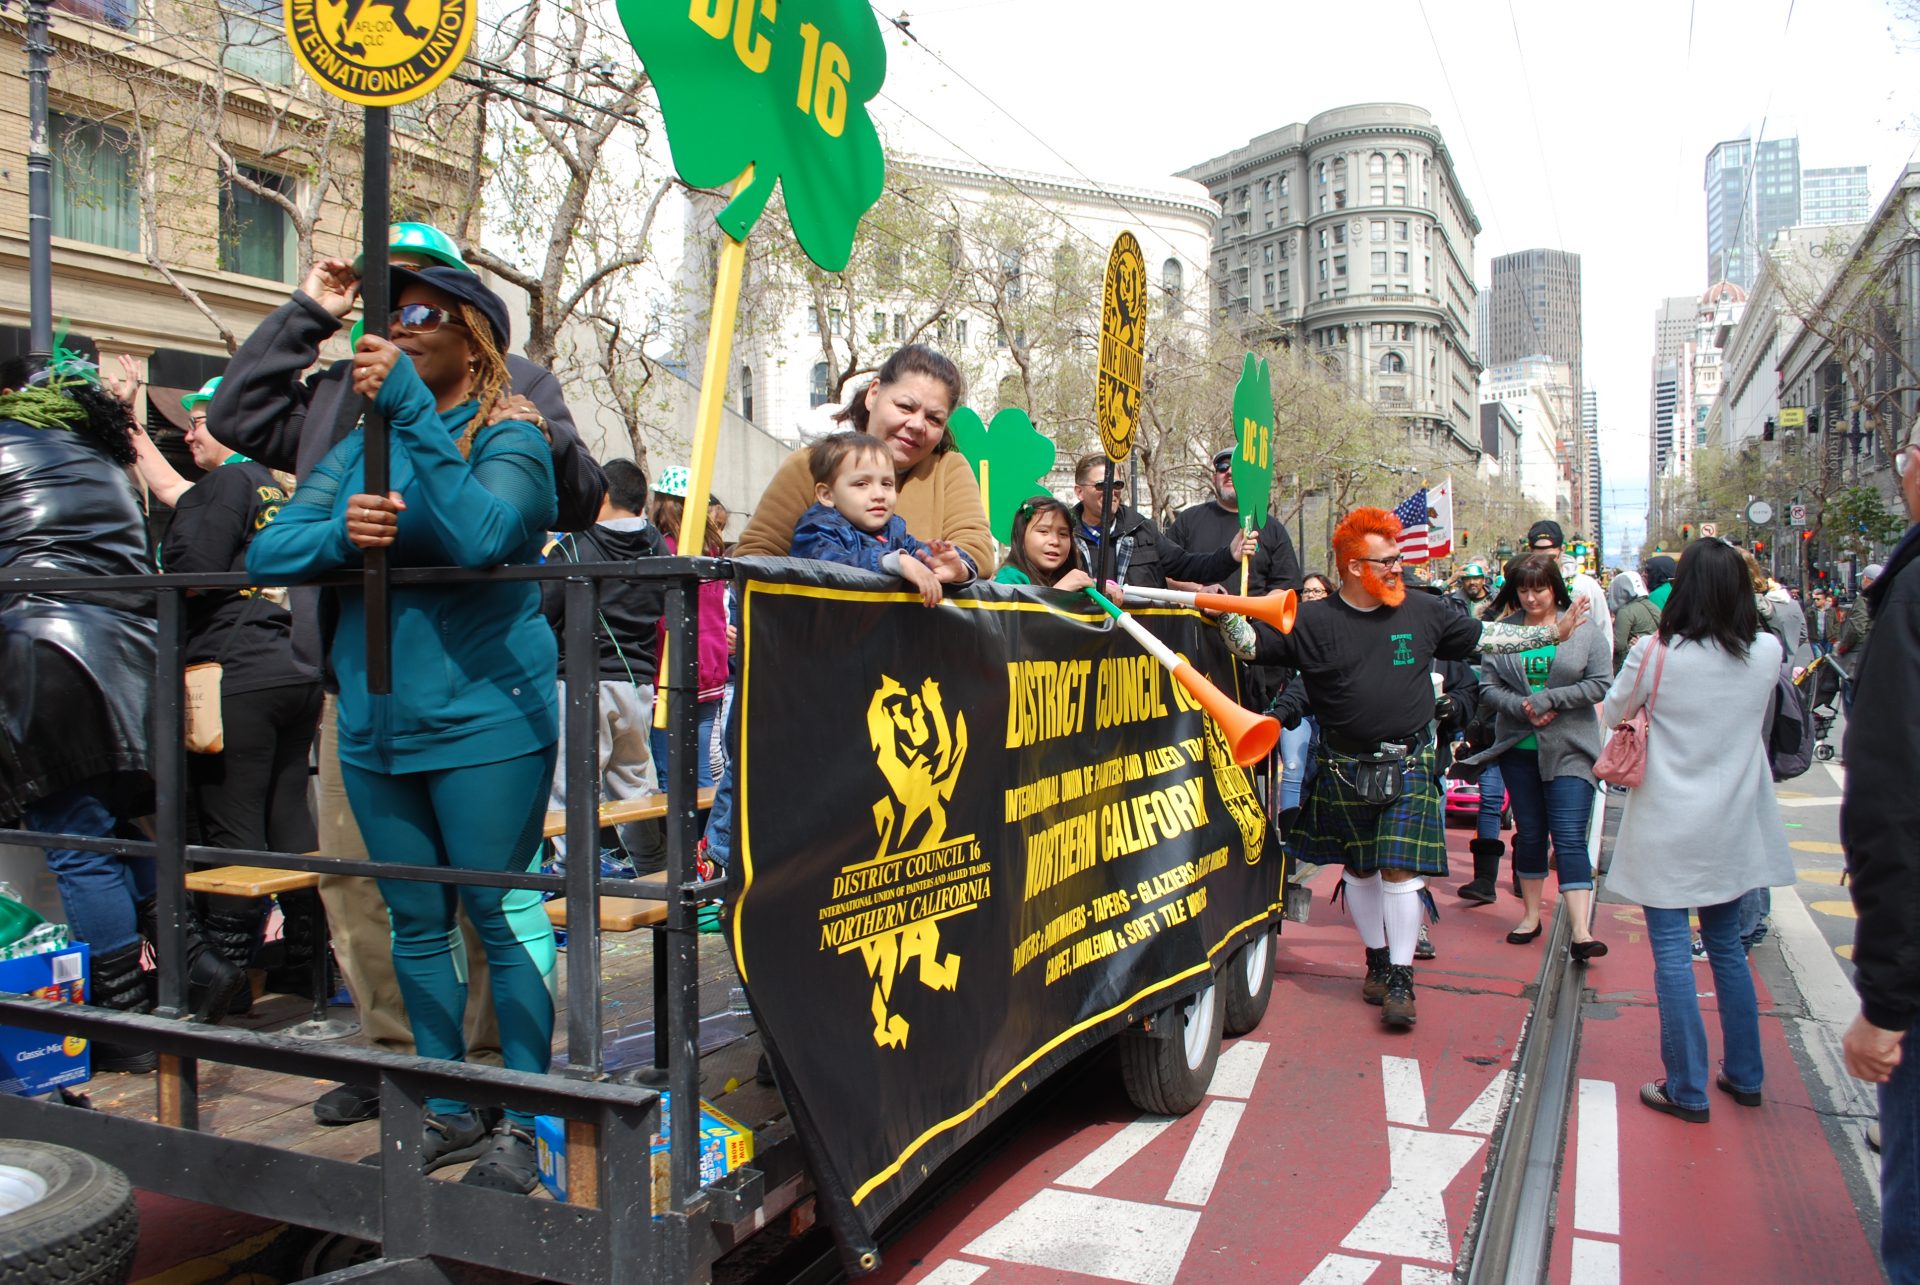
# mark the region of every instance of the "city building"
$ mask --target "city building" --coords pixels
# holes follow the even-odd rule
[[[1801,213],[1799,223],[1806,225],[1855,224],[1864,222],[1870,214],[1872,199],[1867,166],[1810,168],[1803,171],[1801,177]]]
[[[1565,388],[1569,376],[1567,365],[1541,353],[1512,362],[1486,368],[1480,376],[1480,402],[1501,405],[1518,427],[1517,455],[1518,487],[1536,517],[1551,517],[1571,532],[1574,511],[1571,479],[1565,465],[1565,446],[1569,434],[1558,418],[1561,408],[1573,401]],[[1481,428],[1485,434],[1489,422],[1482,410]]]
[[[197,6],[173,0],[137,6],[123,0],[55,0],[51,59],[52,245],[54,322],[67,347],[111,365],[120,354],[133,358],[146,383],[137,408],[165,450],[186,463],[176,432],[187,423],[178,398],[224,370],[230,347],[287,298],[309,254],[354,256],[360,238],[359,189],[359,110],[329,97],[294,67],[277,12],[246,6]],[[17,7],[0,16],[0,82],[16,89],[0,99],[0,173],[12,176],[0,208],[0,354],[24,355],[29,347],[26,52],[24,23]],[[417,218],[453,223],[471,174],[464,116],[438,120],[430,132],[420,111],[393,112],[394,204]],[[345,355],[344,337],[329,351]]]
[[[1474,242],[1481,226],[1464,192],[1449,151],[1427,110],[1406,104],[1372,103],[1338,108],[1260,135],[1242,147],[1181,172],[1204,185],[1221,209],[1210,256],[1214,308],[1253,336],[1307,344],[1374,406],[1406,424],[1410,440],[1446,460],[1472,461],[1479,449],[1476,340],[1477,291],[1473,279]]]
[[[1585,482],[1586,486],[1584,533],[1598,547],[1604,550],[1604,513],[1598,394],[1593,388],[1584,388],[1582,395],[1582,423],[1586,456]]]
[[[940,208],[941,252],[949,257],[948,289],[892,294],[877,280],[889,272],[850,267],[862,290],[849,316],[839,295],[825,303],[790,280],[744,297],[729,402],[743,417],[792,446],[832,429],[830,414],[844,398],[839,376],[851,367],[856,384],[900,343],[914,339],[934,345],[956,361],[972,390],[969,399],[985,417],[1018,399],[1002,382],[1017,377],[1016,351],[1027,339],[993,305],[1018,300],[1030,281],[1071,259],[1097,277],[1109,245],[1123,229],[1139,238],[1158,306],[1155,327],[1205,322],[1210,242],[1220,213],[1201,186],[1176,178],[1150,188],[1097,183],[1085,178],[990,170],[978,164],[937,158],[894,156],[888,163],[897,180],[918,190],[915,207]],[[686,257],[687,290],[705,296],[712,223],[690,212],[685,224],[700,243]],[[690,327],[684,365],[696,370],[704,321]],[[886,237],[868,228],[876,244]]]
[[[1548,249],[1531,249],[1494,257],[1491,267],[1491,284],[1482,294],[1486,302],[1485,328],[1479,335],[1481,359],[1490,368],[1544,354],[1567,368],[1567,379],[1552,386],[1561,400],[1555,407],[1555,421],[1567,436],[1561,450],[1573,501],[1571,520],[1576,529],[1585,530],[1590,525],[1587,463],[1590,453],[1579,394],[1584,387],[1582,356],[1581,258],[1578,254]]]
[[[1725,281],[1714,284],[1695,303],[1693,332],[1670,350],[1672,298],[1656,312],[1656,340],[1650,410],[1649,477],[1649,536],[1657,538],[1672,525],[1677,502],[1693,479],[1696,455],[1707,439],[1709,416],[1721,389],[1721,343],[1737,324],[1746,306],[1746,290]]]
[[[1704,173],[1707,213],[1707,282],[1729,281],[1745,289],[1750,288],[1758,269],[1759,248],[1769,244],[1775,232],[1802,220],[1798,137],[1761,140],[1756,146],[1747,136],[1717,144],[1707,154]]]

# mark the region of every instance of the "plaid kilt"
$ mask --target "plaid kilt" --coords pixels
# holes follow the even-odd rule
[[[1385,869],[1404,870],[1425,876],[1442,877],[1448,874],[1443,802],[1436,771],[1434,742],[1430,736],[1426,744],[1406,759],[1404,794],[1385,808],[1361,802],[1351,785],[1352,762],[1328,753],[1322,745],[1317,772],[1311,782],[1299,816],[1287,836],[1286,849],[1289,860],[1319,865],[1342,865],[1362,875]]]

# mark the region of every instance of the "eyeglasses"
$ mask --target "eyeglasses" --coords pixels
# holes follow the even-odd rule
[[[389,317],[389,328],[402,327],[417,333],[430,333],[445,325],[466,328],[457,316],[448,310],[423,304],[415,303],[400,306],[392,311]]]
[[[1405,562],[1404,556],[1395,554],[1385,558],[1358,558],[1354,560],[1376,564],[1388,570],[1399,569]]]

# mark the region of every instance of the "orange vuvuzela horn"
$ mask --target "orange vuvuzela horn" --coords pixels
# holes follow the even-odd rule
[[[1290,633],[1297,615],[1298,599],[1295,591],[1287,590],[1279,594],[1251,597],[1233,595],[1146,588],[1127,586],[1126,596],[1149,601],[1191,606],[1211,611],[1235,613],[1263,621],[1282,633]]]
[[[1272,717],[1254,714],[1240,705],[1095,589],[1089,588],[1085,591],[1138,643],[1159,661],[1205,710],[1221,729],[1236,763],[1244,767],[1255,764],[1272,752],[1280,736],[1280,723]]]

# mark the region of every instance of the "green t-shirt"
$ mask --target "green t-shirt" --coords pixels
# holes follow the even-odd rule
[[[1033,583],[1024,572],[1009,564],[1001,567],[993,578],[995,583],[1020,585]]]
[[[1521,653],[1520,658],[1531,692],[1537,694],[1547,688],[1551,666],[1557,649],[1554,644]],[[1537,735],[1531,732],[1513,747],[1523,750],[1538,751]]]

